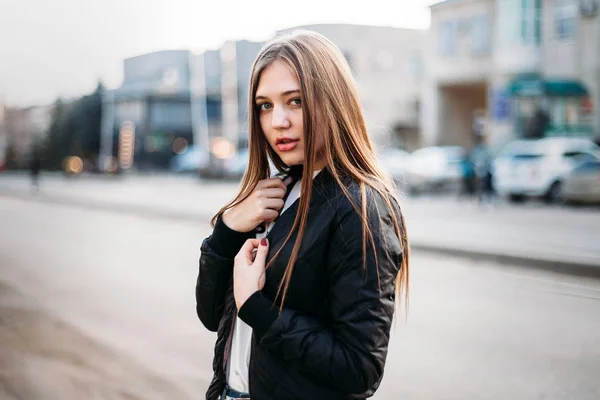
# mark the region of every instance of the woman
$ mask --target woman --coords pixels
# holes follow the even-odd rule
[[[395,189],[390,178],[380,170],[364,122],[355,85],[348,65],[340,52],[330,41],[315,33],[299,32],[270,41],[259,53],[252,68],[250,84],[249,130],[250,160],[238,196],[219,211],[213,220],[214,232],[202,244],[196,295],[198,316],[207,329],[218,332],[213,363],[214,375],[205,398],[302,399],[354,399],[372,397],[382,378],[397,292],[408,294],[408,244],[403,218],[394,196]],[[271,177],[269,158],[284,177]]]

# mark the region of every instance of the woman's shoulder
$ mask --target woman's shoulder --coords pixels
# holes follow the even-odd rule
[[[333,204],[336,209],[336,213],[341,216],[351,213],[359,213],[358,211],[363,209],[363,202],[365,203],[368,214],[372,217],[376,216],[383,217],[388,216],[394,213],[398,215],[400,211],[395,195],[388,192],[384,185],[370,184],[362,184],[356,179],[349,177],[341,177],[339,182],[333,182],[332,193],[334,200]]]

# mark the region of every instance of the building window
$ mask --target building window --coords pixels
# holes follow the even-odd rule
[[[206,98],[206,108],[207,118],[209,122],[217,122],[221,120],[222,115],[221,111],[222,105],[220,99],[216,100],[213,98]]]
[[[521,42],[520,26],[521,4],[521,0],[502,0],[496,2],[495,31],[499,45],[503,47],[510,47]]]
[[[151,124],[154,129],[189,129],[191,126],[191,109],[190,104],[185,102],[180,103],[174,102],[158,101],[151,103],[150,116]]]
[[[490,34],[491,30],[490,24],[490,20],[488,16],[484,14],[475,16],[472,20],[471,31],[471,44],[472,52],[476,54],[487,54],[490,49]]]
[[[521,0],[521,36],[524,43],[530,43],[539,44],[541,40],[541,0]]]
[[[555,35],[560,38],[567,38],[573,36],[575,32],[577,19],[578,9],[576,2],[573,0],[558,0],[555,6],[554,13]]]
[[[439,48],[440,55],[447,56],[453,55],[456,51],[457,43],[457,21],[443,21],[440,27]]]
[[[144,116],[144,103],[141,101],[134,100],[132,101],[122,101],[117,104],[117,116],[118,120],[123,121],[127,120],[132,121],[136,124],[142,123]]]
[[[556,97],[551,100],[552,107],[551,108],[551,115],[550,115],[552,124],[556,127],[560,127],[566,125],[577,125],[579,122],[579,107],[580,99],[576,98],[560,97]]]
[[[550,114],[552,124],[556,127],[565,125],[566,120],[564,98],[556,98],[552,100],[551,115]]]
[[[413,54],[408,57],[406,61],[406,65],[407,71],[409,75],[413,80],[418,81],[421,79],[423,70],[422,62],[419,54]]]

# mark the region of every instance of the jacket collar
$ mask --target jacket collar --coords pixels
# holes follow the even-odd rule
[[[332,197],[335,190],[334,188],[335,180],[327,168],[325,168],[312,180],[312,190],[310,204],[310,209],[318,208],[326,205]],[[277,220],[267,237],[273,248],[278,248],[285,240],[294,223],[299,206],[300,198],[298,198],[289,207]]]

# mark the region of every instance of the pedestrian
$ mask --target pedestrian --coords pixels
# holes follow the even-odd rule
[[[483,136],[478,136],[475,145],[472,149],[470,155],[470,159],[472,160],[474,169],[475,189],[477,200],[480,205],[484,202],[488,194],[487,183],[488,177],[488,173],[490,170],[490,155],[484,140]]]
[[[469,199],[474,195],[475,191],[475,180],[474,169],[473,164],[468,153],[464,152],[466,153],[462,155],[460,163],[461,171],[461,182],[459,190],[459,194],[458,198],[460,199],[465,196]]]
[[[213,363],[214,376],[206,394],[206,399],[354,399],[371,397],[382,380],[393,316],[397,305],[408,299],[409,248],[404,219],[396,199],[394,183],[379,166],[365,126],[355,83],[348,65],[339,49],[322,35],[301,31],[276,38],[261,49],[252,67],[249,91],[249,163],[237,196],[217,213],[212,222],[213,233],[202,242],[196,293],[197,314],[206,328],[217,333]],[[282,175],[271,175],[269,159]]]
[[[39,178],[42,168],[42,164],[41,155],[36,148],[32,153],[29,166],[32,185],[33,190],[37,193],[39,190]]]

